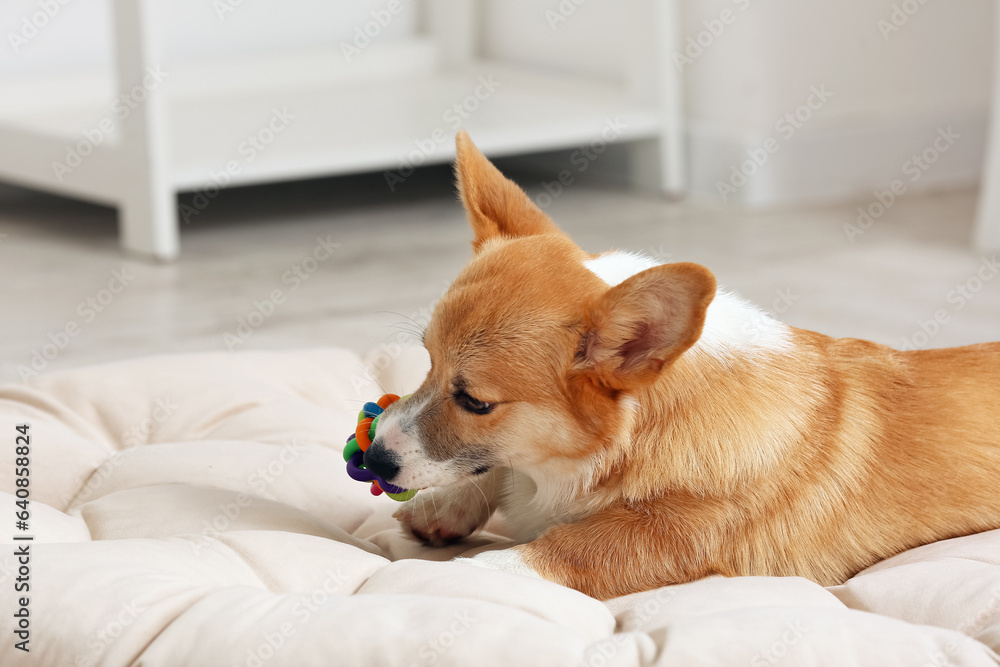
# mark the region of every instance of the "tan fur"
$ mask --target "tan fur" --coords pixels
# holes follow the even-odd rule
[[[582,265],[588,257],[480,154],[465,134],[459,134],[457,173],[475,236],[476,255],[441,302],[424,338],[434,366],[415,397],[429,406],[421,424],[433,456],[442,460],[468,456],[525,471],[548,465],[568,481],[553,505],[567,519],[518,549],[525,563],[547,578],[603,599],[714,574],[804,576],[825,585],[839,583],[870,564],[919,544],[1000,527],[1000,344],[904,353],[872,343],[792,329],[789,349],[720,356],[695,348],[716,285],[712,274],[694,264],[673,264],[647,270],[611,289]],[[497,405],[489,415],[468,414],[450,399],[458,376],[472,396]]]

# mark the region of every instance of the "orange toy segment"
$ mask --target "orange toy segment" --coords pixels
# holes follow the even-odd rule
[[[376,404],[384,409],[393,403],[399,400],[400,396],[393,394],[385,394],[377,400]]]
[[[367,417],[358,423],[355,433],[358,444],[362,451],[367,451],[371,443],[368,433],[373,419],[372,417]]]

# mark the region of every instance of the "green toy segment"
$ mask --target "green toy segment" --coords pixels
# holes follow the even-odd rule
[[[360,446],[355,438],[348,441],[343,451],[343,455],[345,462],[350,460],[351,456],[356,452],[361,451]]]

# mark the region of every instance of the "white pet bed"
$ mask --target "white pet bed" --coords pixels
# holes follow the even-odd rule
[[[1000,665],[1000,530],[916,548],[864,571],[843,586],[825,588],[799,578],[711,578],[603,603],[549,582],[448,562],[452,557],[505,542],[499,519],[471,541],[445,549],[424,548],[405,538],[391,515],[396,504],[346,477],[341,450],[362,402],[382,393],[372,377],[388,390],[412,391],[427,369],[421,349],[370,359],[368,364],[347,351],[323,349],[274,353],[211,354],[150,358],[41,376],[28,384],[0,387],[0,430],[5,460],[0,466],[5,540],[14,535],[14,444],[16,424],[31,424],[30,654],[15,649],[15,546],[5,547],[0,565],[0,665],[103,666],[448,665],[838,665]]]

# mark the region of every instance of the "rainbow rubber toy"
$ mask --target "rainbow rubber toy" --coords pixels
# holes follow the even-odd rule
[[[362,482],[370,482],[372,495],[379,495],[384,492],[389,498],[401,502],[411,499],[416,495],[417,489],[410,490],[395,486],[387,482],[366,468],[363,461],[364,452],[369,448],[374,438],[379,418],[386,408],[397,401],[401,400],[399,396],[394,394],[385,394],[375,402],[366,402],[358,416],[358,424],[355,432],[350,435],[343,451],[343,455],[347,465],[347,473],[352,479]]]

